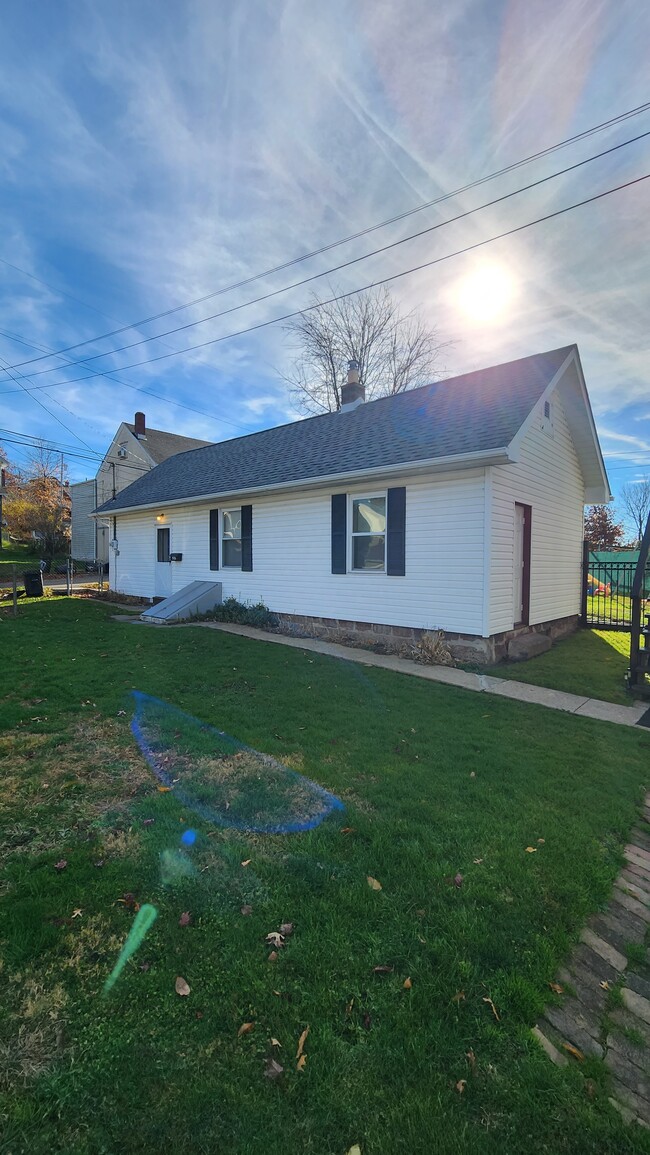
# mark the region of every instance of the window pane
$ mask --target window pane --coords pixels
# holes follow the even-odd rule
[[[372,533],[377,534],[385,532],[386,519],[385,512],[386,497],[354,499],[353,503],[353,533]]]
[[[158,528],[157,533],[157,560],[160,562],[169,562],[170,558],[170,528]]]
[[[223,535],[224,539],[228,538],[241,539],[241,508],[236,510],[224,511],[223,518]]]
[[[241,568],[241,541],[227,538],[224,538],[222,545],[223,546],[222,565],[226,567],[234,567]]]
[[[384,536],[367,535],[353,538],[353,569],[377,570],[384,568]]]

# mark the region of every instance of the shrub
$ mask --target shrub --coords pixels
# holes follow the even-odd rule
[[[212,620],[225,622],[229,622],[248,625],[260,628],[275,628],[279,622],[276,616],[262,601],[252,605],[242,603],[232,596],[227,598],[206,616]]]

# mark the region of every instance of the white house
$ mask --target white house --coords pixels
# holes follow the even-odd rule
[[[112,519],[111,589],[148,598],[164,598],[196,580],[222,582],[224,595],[251,602],[260,600],[297,627],[326,636],[341,631],[382,639],[417,637],[420,631],[442,628],[454,653],[490,661],[505,654],[511,638],[532,630],[555,636],[576,627],[580,607],[583,504],[609,501],[610,491],[575,344],[366,403],[352,362],[342,410],[175,455],[99,507],[95,516]]]
[[[118,494],[135,480],[174,454],[211,444],[205,441],[146,427],[145,413],[136,412],[133,424],[122,421],[102,461],[95,478],[70,486],[71,500],[71,556],[77,560],[106,562],[108,558],[109,527],[107,521],[91,519],[91,515],[94,509]]]

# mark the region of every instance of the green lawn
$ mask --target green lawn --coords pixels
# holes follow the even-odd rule
[[[580,629],[571,636],[555,643],[548,652],[526,662],[510,663],[506,662],[492,668],[489,672],[497,676],[529,683],[621,704],[633,704],[636,700],[625,689],[625,673],[629,666],[630,636],[627,632]]]
[[[23,605],[16,620],[2,611],[4,670],[0,748],[0,936],[3,996],[0,1002],[0,1151],[9,1155],[219,1152],[242,1155],[344,1155],[356,1143],[364,1155],[650,1152],[647,1133],[627,1128],[608,1104],[606,1070],[596,1061],[558,1071],[538,1049],[528,1033],[550,994],[548,986],[589,914],[606,903],[625,840],[648,781],[650,733],[630,730],[196,627],[160,630],[112,622],[107,607],[74,600],[48,599]],[[246,836],[209,825],[156,786],[129,732],[132,688],[158,696],[307,774],[343,798],[348,809],[308,834]],[[108,998],[100,993],[135,916],[127,893],[158,908],[158,920]],[[176,848],[189,823],[198,830],[194,877],[162,882],[160,852]],[[271,962],[263,937],[289,920],[296,929]],[[277,1082],[263,1076],[270,1056],[285,1068]],[[304,1070],[296,1070],[297,1042],[307,1027]],[[192,988],[187,998],[174,992],[178,975]]]

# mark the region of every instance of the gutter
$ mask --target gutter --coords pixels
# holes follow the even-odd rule
[[[117,514],[211,502],[219,503],[240,496],[251,496],[297,489],[330,487],[339,488],[344,485],[369,478],[386,478],[430,472],[447,471],[456,467],[467,468],[514,463],[515,459],[507,446],[469,454],[457,454],[414,462],[407,462],[336,474],[328,474],[267,485],[233,490],[209,492],[187,498],[175,498],[122,507],[113,505],[101,511],[95,510],[90,516],[100,518],[110,517]]]

